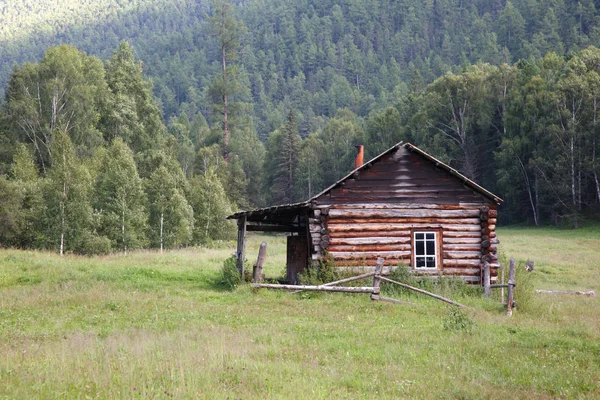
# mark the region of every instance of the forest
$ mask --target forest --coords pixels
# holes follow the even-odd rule
[[[232,238],[234,227],[223,218],[235,210],[305,200],[352,170],[356,144],[365,144],[367,160],[402,140],[413,143],[505,199],[500,215],[502,224],[556,225],[573,228],[600,215],[600,190],[597,155],[600,134],[597,119],[600,83],[600,4],[590,0],[525,0],[521,1],[431,0],[422,2],[373,0],[311,1],[254,0],[233,2],[155,1],[20,0],[0,7],[0,81],[3,98],[0,111],[0,245],[90,254],[130,251],[139,248],[173,248]]]

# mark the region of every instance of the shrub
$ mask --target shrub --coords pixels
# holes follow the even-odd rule
[[[300,282],[305,285],[318,285],[338,280],[340,279],[340,272],[336,266],[333,257],[327,251],[317,265],[306,269],[306,271],[299,276]]]
[[[75,253],[80,254],[91,256],[96,255],[103,255],[111,253],[112,247],[110,239],[104,236],[100,236],[92,233],[89,233],[84,235],[76,249]]]
[[[448,311],[442,322],[444,330],[459,331],[463,331],[467,333],[471,333],[475,325],[472,319],[458,307],[451,307]]]
[[[241,282],[241,278],[239,272],[237,268],[237,261],[235,255],[232,255],[224,261],[223,266],[221,270],[221,284],[229,290],[234,290]]]

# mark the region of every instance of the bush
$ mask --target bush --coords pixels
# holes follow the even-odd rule
[[[112,252],[112,247],[110,239],[104,236],[101,236],[94,234],[89,233],[84,235],[76,249],[75,253],[80,254],[91,256],[98,255],[103,255],[108,254]]]
[[[224,286],[229,290],[234,290],[241,282],[241,278],[239,272],[237,268],[237,261],[235,255],[232,255],[224,261],[223,266],[221,270],[221,279],[220,283]]]
[[[442,322],[444,330],[459,331],[463,331],[467,333],[471,333],[475,324],[472,319],[459,308],[455,307],[451,307],[448,311]]]
[[[340,273],[335,263],[333,258],[329,253],[325,252],[325,254],[316,266],[307,268],[305,272],[299,275],[300,283],[306,285],[319,285],[325,283],[332,282],[340,279]]]

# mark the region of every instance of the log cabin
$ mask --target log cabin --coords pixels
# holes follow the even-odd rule
[[[338,268],[362,270],[374,268],[377,258],[385,258],[385,269],[405,265],[416,274],[435,276],[446,275],[459,277],[470,283],[481,284],[484,263],[490,263],[492,281],[496,279],[498,266],[496,229],[497,209],[503,200],[452,168],[411,144],[401,142],[363,164],[364,147],[359,145],[354,169],[349,174],[306,201],[235,213],[227,218],[238,220],[238,243],[236,256],[239,270],[243,273],[246,231],[287,232],[287,282],[298,283],[298,274],[322,260],[328,253]]]

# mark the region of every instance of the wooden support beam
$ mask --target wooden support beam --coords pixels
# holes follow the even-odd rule
[[[539,293],[558,295],[581,295],[594,297],[596,295],[594,291],[593,290],[587,291],[571,291],[551,290],[545,290],[539,289],[534,292]]]
[[[266,258],[267,242],[262,242],[260,246],[258,255],[257,260],[253,267],[253,283],[259,283],[262,281],[263,273],[262,275],[263,266]]]
[[[238,219],[238,236],[237,243],[236,262],[238,271],[243,280],[244,268],[245,251],[246,231],[246,221],[247,219],[245,215]]]
[[[358,280],[367,278],[372,276],[375,275],[375,272],[368,272],[357,276],[347,278],[323,284],[323,285],[320,286],[332,286],[341,284]],[[294,294],[302,292],[302,290],[297,290],[299,291],[292,292],[290,293]]]
[[[490,265],[488,262],[484,262],[483,265],[483,274],[482,278],[483,282],[484,294],[485,297],[490,298],[491,291],[490,288]]]
[[[378,289],[379,291],[381,279],[381,275],[383,268],[384,263],[384,259],[380,257],[377,260],[375,267],[373,283],[373,287]],[[372,297],[377,294],[373,293],[372,295],[371,293],[371,300],[377,300]]]
[[[315,291],[337,292],[356,293],[372,293],[379,294],[379,288],[371,287],[348,287],[326,286],[322,285],[318,286],[298,285],[272,284],[252,284],[252,288],[266,288],[277,289],[292,290]]]
[[[465,306],[459,303],[453,301],[449,299],[443,297],[421,289],[413,287],[409,285],[392,280],[387,278],[381,275],[380,279],[387,282],[392,283],[417,292],[437,299],[456,306],[464,308]]]
[[[271,225],[247,225],[246,229],[247,231],[268,232],[304,232],[304,228],[301,228],[297,226],[272,225]]]
[[[507,306],[507,315],[512,317],[512,313],[514,294],[514,289],[516,285],[515,277],[516,269],[516,265],[515,259],[511,257],[509,267],[508,293]]]

